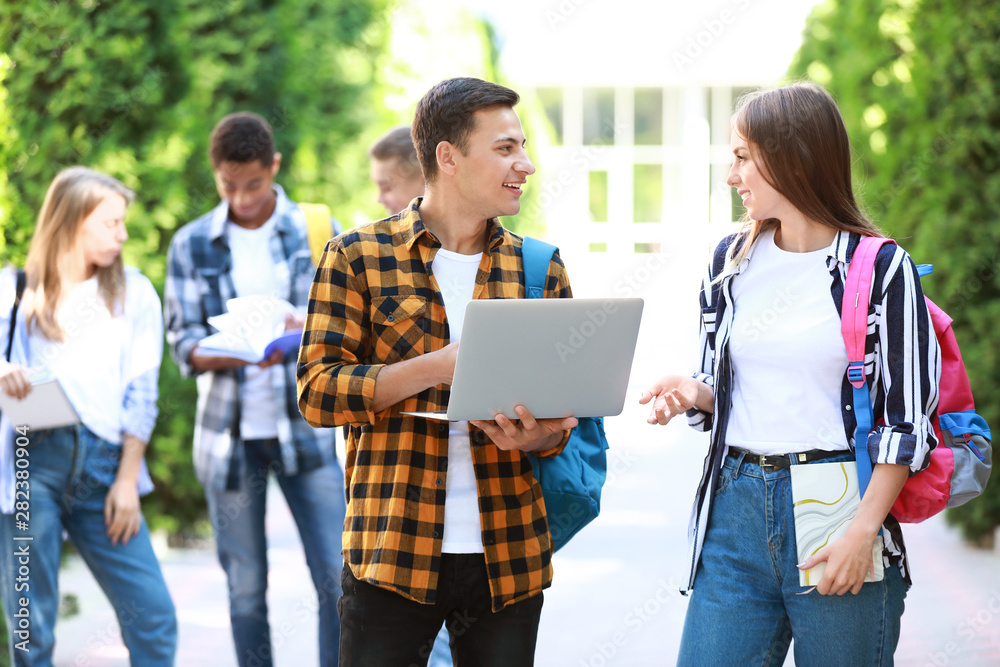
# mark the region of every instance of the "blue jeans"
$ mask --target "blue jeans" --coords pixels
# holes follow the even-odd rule
[[[435,604],[420,604],[394,592],[358,580],[347,566],[343,571],[343,596],[340,603],[343,636],[340,653],[340,667],[421,667],[426,664],[443,621],[448,627],[454,647],[455,664],[479,667],[529,667],[533,664],[537,633],[543,601],[542,592],[493,613],[489,582],[484,556],[480,554],[445,554],[441,556],[437,598]]]
[[[177,640],[177,626],[174,607],[150,542],[148,529],[143,519],[139,533],[125,544],[112,545],[105,531],[104,504],[108,488],[116,477],[122,447],[103,440],[81,425],[29,433],[27,464],[29,488],[28,515],[0,515],[0,593],[8,626],[14,665],[51,666],[59,598],[58,575],[64,529],[115,609],[132,666],[173,666]],[[27,637],[27,652],[14,648]],[[16,631],[26,626],[24,635]]]
[[[692,596],[686,616],[677,665],[782,665],[793,637],[795,664],[814,666],[892,665],[904,604],[905,584],[897,567],[887,567],[884,581],[865,583],[858,594],[820,596],[816,591],[798,596],[807,589],[799,585],[789,469],[760,466],[727,456],[721,471]],[[853,453],[822,459],[822,463],[853,460]]]
[[[343,473],[334,462],[294,476],[284,474],[277,439],[244,441],[246,463],[239,491],[224,491],[208,488],[206,494],[220,562],[227,575],[229,589],[232,632],[240,667],[268,667],[274,663],[266,598],[268,578],[267,546],[265,519],[268,477],[274,473],[296,523],[318,598],[319,618],[320,666],[336,666],[339,652],[340,628],[337,606],[341,593],[340,577],[343,564],[341,539],[346,509]]]
[[[449,638],[449,634],[447,628],[447,624],[442,624],[441,628],[435,638],[427,665],[429,667],[452,667],[453,661],[450,649]]]

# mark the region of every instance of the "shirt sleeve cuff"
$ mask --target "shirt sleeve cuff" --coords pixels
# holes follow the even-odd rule
[[[392,413],[392,406],[378,412],[374,412],[374,395],[377,376],[385,365],[370,365],[364,375],[351,377],[349,381],[350,385],[350,395],[360,396],[363,402],[363,412],[347,411],[349,423],[364,423],[375,424],[378,420],[386,418]]]
[[[929,454],[931,450],[930,441],[926,429],[918,426],[913,427],[914,433],[907,433],[883,426],[869,434],[867,444],[870,458],[873,463],[882,464],[907,465],[912,473],[919,472],[927,467],[930,462]]]
[[[532,455],[542,458],[546,458],[555,456],[561,453],[568,443],[572,429],[565,429],[563,435],[559,443],[554,447],[544,450],[532,452]]]
[[[685,414],[687,419],[688,425],[695,430],[701,432],[705,432],[710,431],[713,423],[712,414],[708,412],[695,407],[687,410]],[[706,373],[699,372],[692,375],[693,378],[714,388],[714,376]]]

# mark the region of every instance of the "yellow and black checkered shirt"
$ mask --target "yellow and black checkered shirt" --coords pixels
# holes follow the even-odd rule
[[[378,371],[386,365],[445,347],[450,341],[444,301],[429,268],[440,244],[419,219],[418,198],[401,214],[346,232],[328,243],[312,286],[298,369],[298,407],[308,423],[318,427],[351,425],[346,445],[347,516],[343,536],[345,560],[357,578],[422,603],[434,603],[438,581],[444,520],[449,424],[402,415],[402,411],[446,410],[450,387],[437,385],[376,414],[371,408]],[[470,438],[478,490],[482,537],[494,611],[538,593],[551,584],[551,541],[541,491],[526,453],[499,449],[470,424]],[[473,298],[524,298],[520,237],[508,231],[494,218],[487,223],[488,244],[480,263]],[[558,252],[549,265],[545,297],[571,297],[571,288]],[[556,455],[565,443],[559,446],[541,455]]]

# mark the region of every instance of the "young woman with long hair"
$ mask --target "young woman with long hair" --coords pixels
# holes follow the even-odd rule
[[[0,362],[0,391],[18,399],[27,399],[37,383],[56,379],[81,420],[77,425],[33,430],[15,422],[16,415],[3,415],[0,421],[0,586],[14,665],[51,665],[58,603],[58,572],[64,530],[114,606],[133,665],[173,666],[177,634],[175,614],[141,511],[139,497],[153,488],[142,458],[157,417],[157,387],[163,335],[160,302],[150,282],[138,270],[122,265],[121,249],[128,236],[123,218],[134,194],[116,179],[81,166],[59,172],[46,194],[28,254],[25,286],[13,320],[17,278],[12,266],[0,272],[0,338],[7,353]]]
[[[849,262],[862,236],[883,236],[860,208],[853,193],[850,149],[841,114],[829,93],[818,85],[802,83],[745,96],[732,117],[733,164],[726,181],[741,197],[747,212],[742,230],[724,240],[716,250],[701,292],[701,362],[694,376],[664,376],[639,401],[652,407],[648,422],[663,424],[684,411],[694,428],[712,433],[691,522],[691,570],[686,588],[691,591],[678,663],[684,665],[782,665],[793,637],[796,665],[892,665],[909,576],[899,524],[888,512],[909,474],[925,467],[936,440],[929,420],[937,405],[940,354],[914,264],[903,249],[884,245],[877,256],[866,346],[866,375],[876,415],[885,417],[863,443],[853,443],[855,425],[839,309]],[[798,563],[790,481],[790,466],[854,460],[854,445],[867,447],[874,467],[870,483],[848,531],[803,563]],[[865,583],[880,529],[883,541],[884,579]],[[813,590],[799,585],[799,571],[825,561],[825,572]]]

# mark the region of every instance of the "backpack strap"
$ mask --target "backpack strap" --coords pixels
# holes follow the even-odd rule
[[[542,298],[547,277],[549,264],[557,248],[555,246],[530,237],[524,236],[522,244],[522,260],[526,298]]]
[[[307,226],[307,235],[314,266],[318,266],[327,243],[337,231],[332,221],[332,215],[330,209],[326,204],[318,203],[300,203],[298,205],[305,215]]]
[[[848,380],[853,388],[854,411],[857,424],[854,437],[858,479],[860,496],[864,495],[872,474],[872,465],[867,448],[867,436],[874,426],[874,418],[869,391],[865,379],[865,347],[869,304],[874,276],[874,267],[877,254],[884,244],[895,243],[892,239],[862,236],[849,264],[844,289],[841,314],[841,327],[849,361],[847,372]]]
[[[17,269],[16,276],[15,298],[12,307],[9,324],[9,328],[7,345],[5,357],[9,363],[12,353],[12,348],[15,330],[16,318],[20,302],[26,286],[26,272],[22,269]]]

